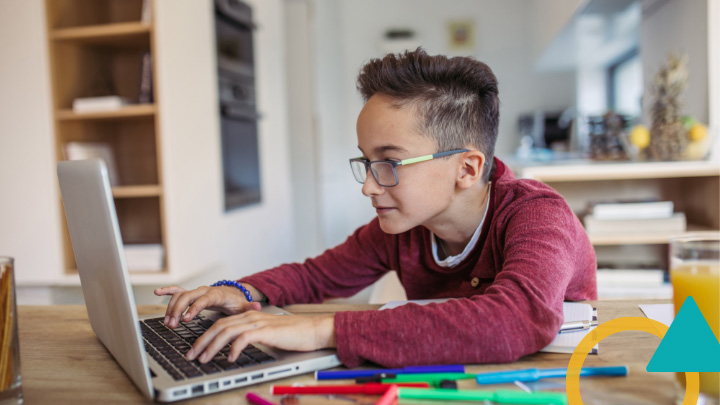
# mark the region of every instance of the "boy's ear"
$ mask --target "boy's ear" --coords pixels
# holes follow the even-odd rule
[[[482,180],[484,172],[484,166],[486,159],[483,153],[477,150],[472,150],[463,154],[460,160],[460,164],[456,181],[457,186],[462,189],[470,188]]]

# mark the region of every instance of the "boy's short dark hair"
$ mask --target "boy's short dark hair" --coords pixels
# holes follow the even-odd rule
[[[492,167],[492,160],[498,132],[499,116],[499,104],[497,78],[486,64],[469,57],[458,57],[448,58],[442,55],[430,56],[420,47],[414,51],[407,51],[403,54],[388,54],[384,58],[373,59],[363,66],[358,76],[357,87],[366,102],[375,94],[380,93],[389,97],[396,102],[398,107],[410,105],[418,109],[420,132],[429,136],[435,140],[438,147],[438,152],[463,148],[470,145],[482,152],[487,159],[488,167]],[[482,178],[487,181],[491,170],[487,169]]]

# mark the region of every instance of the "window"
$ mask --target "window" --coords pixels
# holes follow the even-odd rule
[[[642,105],[643,87],[642,66],[637,48],[620,58],[608,68],[608,98],[609,108],[621,115],[625,115],[631,117],[638,117],[642,115]]]

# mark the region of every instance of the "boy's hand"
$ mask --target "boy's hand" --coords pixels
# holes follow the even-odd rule
[[[163,323],[170,328],[176,328],[181,320],[185,322],[191,320],[200,312],[205,309],[215,310],[230,315],[242,313],[253,309],[258,311],[261,307],[259,302],[248,302],[242,292],[235,287],[223,286],[210,287],[206,286],[200,287],[189,291],[177,286],[157,288],[154,292],[157,296],[172,295],[166,311],[166,316]],[[250,292],[258,291],[254,289]]]
[[[256,311],[251,311],[220,319],[202,335],[198,339],[187,354],[187,360],[197,359],[202,363],[208,363],[226,344],[231,344],[231,350],[228,356],[228,361],[232,362],[236,360],[244,348],[250,343],[258,343],[286,350],[301,351],[309,351],[336,346],[336,341],[334,327],[334,315],[290,315],[286,316],[269,314]]]

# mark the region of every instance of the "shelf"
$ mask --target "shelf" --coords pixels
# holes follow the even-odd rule
[[[647,162],[633,162],[617,163],[595,162],[589,161],[582,164],[573,163],[565,164],[561,162],[540,166],[524,166],[516,170],[519,177],[546,182],[567,182],[601,180],[620,180],[666,178],[703,177],[720,176],[720,162],[714,161]]]
[[[650,245],[657,244],[667,244],[670,237],[677,234],[641,233],[639,234],[619,234],[597,235],[588,235],[592,245],[597,246],[628,245],[635,245],[646,244]],[[689,225],[687,232],[719,232],[716,230],[712,230],[711,228],[694,225]]]
[[[148,197],[159,197],[162,193],[162,188],[158,185],[139,185],[137,186],[121,186],[112,188],[112,193],[114,198],[125,198]]]
[[[129,272],[131,286],[152,286],[157,287],[171,285],[180,285],[202,275],[208,269],[199,269],[190,273],[176,274],[169,272],[167,268],[160,271],[150,271],[146,272],[136,271]],[[23,283],[22,286],[26,287],[49,286],[60,286],[73,287],[80,286],[80,279],[77,269],[67,269],[65,274],[40,282],[35,282]]]
[[[157,110],[155,104],[138,104],[136,105],[128,105],[116,110],[103,111],[99,112],[85,112],[79,113],[69,109],[57,110],[55,116],[58,121],[94,120],[108,120],[129,119],[143,117],[149,117],[155,115]]]
[[[51,39],[58,41],[70,41],[91,44],[99,44],[113,46],[125,46],[137,44],[149,44],[149,34],[152,28],[150,24],[138,22],[123,22],[110,24],[96,25],[68,28],[56,29],[51,32]]]

